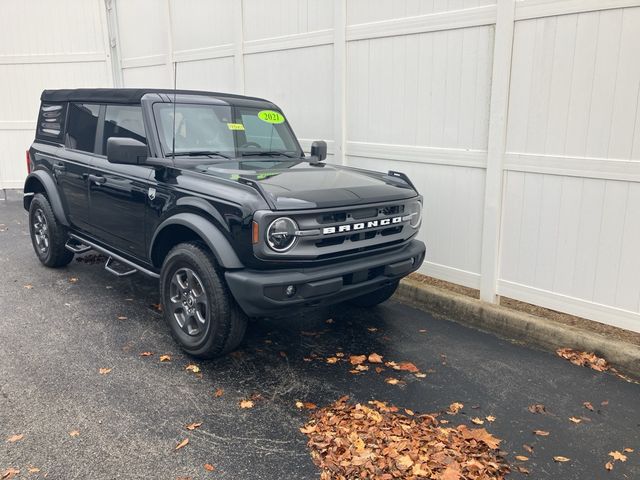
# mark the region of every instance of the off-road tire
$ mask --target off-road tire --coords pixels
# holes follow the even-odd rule
[[[376,306],[386,301],[394,294],[400,281],[397,281],[392,284],[385,286],[379,289],[364,295],[352,299],[348,301],[357,307],[368,308]]]
[[[165,319],[173,336],[184,351],[193,356],[204,359],[219,357],[233,351],[243,340],[247,325],[247,318],[235,301],[225,282],[223,273],[217,266],[214,258],[210,251],[200,243],[190,242],[177,245],[168,254],[161,269],[160,290]],[[185,303],[191,298],[194,302],[196,313],[187,318],[190,305]],[[182,318],[183,326],[180,325],[178,318]],[[176,300],[176,295],[185,295]],[[189,332],[200,331],[196,335]],[[190,278],[190,283],[183,283]],[[188,285],[188,289],[181,285]]]
[[[31,202],[29,210],[29,224],[30,234],[35,253],[42,264],[48,267],[57,268],[68,265],[74,259],[74,253],[66,249],[65,245],[68,239],[68,234],[66,228],[58,222],[54,214],[48,199],[43,194],[39,193],[34,196]],[[44,238],[46,235],[46,248],[44,247],[45,242]]]

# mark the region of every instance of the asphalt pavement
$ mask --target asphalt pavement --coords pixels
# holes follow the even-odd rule
[[[496,420],[483,426],[500,439],[510,464],[527,466],[530,476],[515,472],[509,478],[556,479],[640,479],[640,385],[571,364],[553,354],[526,348],[430,315],[392,300],[375,309],[363,310],[342,306],[288,318],[251,321],[246,340],[237,353],[208,363],[196,361],[181,353],[154,305],[158,303],[157,282],[138,274],[122,280],[112,276],[98,264],[75,262],[57,271],[40,266],[32,249],[20,195],[11,191],[6,201],[0,200],[0,476],[9,466],[22,470],[19,478],[98,479],[315,479],[319,478],[300,429],[309,413],[294,406],[298,400],[324,406],[347,394],[356,402],[383,400],[419,412],[444,412],[453,401],[465,404],[462,412],[448,420],[473,426],[471,418],[493,416]],[[355,376],[346,361],[331,365],[324,360],[340,351],[346,355],[378,353],[388,360],[412,362],[428,375],[421,379],[407,373],[368,371]],[[609,473],[604,467],[610,451],[634,450]],[[533,414],[527,409],[532,404],[544,404],[547,413]],[[241,410],[238,402],[252,397],[255,407]],[[396,386],[384,382],[390,374],[403,380]],[[200,374],[185,370],[190,363],[200,367]],[[203,422],[195,431],[185,429],[191,422]],[[553,456],[567,456],[569,462],[555,463]],[[176,445],[188,437],[189,444],[176,451]],[[516,454],[530,457],[526,462],[515,461]],[[549,431],[549,436],[536,436],[533,430]],[[160,355],[171,355],[171,362],[160,362]],[[6,441],[15,434],[24,436],[15,442]],[[204,463],[215,466],[213,473],[204,469]],[[533,454],[524,449],[523,444],[533,447]],[[595,411],[584,408],[589,401]]]

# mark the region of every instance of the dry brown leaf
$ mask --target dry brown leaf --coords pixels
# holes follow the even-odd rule
[[[389,377],[385,379],[385,382],[391,385],[396,385],[400,383],[400,381],[396,378],[393,377]]]
[[[216,398],[220,398],[224,393],[224,389],[220,388],[219,388],[215,391],[214,395]]]
[[[129,318],[125,316],[118,316],[117,319],[120,320],[126,320]]]
[[[414,463],[410,456],[408,455],[401,455],[403,456],[399,456],[396,460],[396,464],[398,468],[402,471],[407,470],[412,467]]]
[[[421,329],[420,328],[419,333],[427,333],[427,330],[425,329]]]
[[[497,418],[491,415],[485,417],[486,420],[491,423],[495,421],[496,419]]]
[[[570,460],[569,458],[562,456],[554,456],[553,459],[554,461],[562,463],[565,462],[569,462]]]
[[[374,327],[368,327],[367,329],[369,332],[374,333],[378,331],[378,328]]]
[[[477,425],[483,425],[484,423],[485,422],[481,419],[477,417],[475,417],[471,419],[471,422]]]
[[[72,430],[74,431],[70,431],[69,434],[72,437],[78,437],[80,434],[81,433],[77,430]]]
[[[529,459],[530,458],[525,456],[519,455],[518,455],[514,458],[519,461],[528,461]]]
[[[381,367],[375,367],[376,374],[377,373],[379,374],[384,371],[385,369]]]
[[[626,462],[627,458],[627,456],[618,451],[613,451],[608,453],[608,455],[612,457],[615,460],[623,462]]]
[[[186,429],[192,431],[200,427],[203,423],[201,422],[195,422],[187,425],[186,424]]]
[[[523,444],[523,448],[528,452],[532,455],[534,450],[533,447],[527,444]]]
[[[254,407],[254,402],[251,400],[241,400],[239,406],[240,404],[240,408],[245,409],[250,409]]]
[[[351,364],[352,365],[359,365],[366,361],[367,358],[366,355],[353,355],[349,357],[349,360]]]
[[[328,357],[327,359],[326,357],[326,362],[330,364],[334,364],[338,362],[338,358],[336,357]]]
[[[574,423],[577,424],[581,423],[582,421],[581,419],[573,416],[568,418],[570,419],[569,420]]]
[[[611,461],[607,461],[609,462],[606,462],[604,468],[608,471],[614,470],[613,469],[613,463]]]
[[[633,453],[635,449],[629,448],[628,447],[623,449],[623,452],[628,453]]]
[[[24,434],[15,434],[9,437],[8,436],[7,442],[12,443],[18,442],[24,438]]]
[[[112,368],[100,368],[99,370],[99,374],[104,375],[109,374],[112,370]]]
[[[538,430],[534,430],[534,432],[533,433],[538,436],[549,436],[549,432],[548,431]]]
[[[78,282],[78,278],[76,277],[71,277],[70,279],[69,277],[69,282],[72,283],[76,283]]]
[[[423,379],[421,378],[426,378],[427,375],[424,373],[414,373],[415,377],[419,378]]]
[[[171,360],[171,355],[167,354],[166,354],[159,356],[159,361],[162,362],[170,362]]]
[[[542,404],[533,404],[528,407],[529,412],[536,414],[541,414],[546,413],[546,407]]]
[[[324,323],[330,324],[334,323],[334,320],[332,319],[328,319],[324,321],[326,322]]]
[[[463,404],[459,402],[454,402],[449,406],[449,410],[446,412],[449,414],[454,415],[464,408],[464,404]]]
[[[38,473],[42,470],[39,468],[30,466],[30,467],[27,468],[27,471],[30,473]]]
[[[301,432],[305,434],[309,434],[314,432],[317,430],[317,426],[315,425],[306,425],[305,427],[301,427],[300,430]]]
[[[371,353],[368,357],[368,361],[371,363],[383,363],[383,356],[380,355],[376,353]]]
[[[591,402],[583,402],[583,406],[587,409],[591,411],[594,411],[594,408]]]
[[[410,373],[415,373],[419,372],[419,370],[413,363],[409,362],[401,362],[397,367],[398,370],[412,372]]]
[[[8,480],[12,479],[21,472],[18,468],[10,467],[6,469],[6,470],[2,472],[2,476],[0,478],[3,480]]]
[[[201,370],[200,369],[197,365],[193,364],[190,364],[186,366],[185,370],[189,371],[193,373],[200,373]]]
[[[206,471],[213,472],[215,469],[215,467],[211,464],[207,463],[203,466]]]
[[[364,371],[368,371],[369,370],[369,366],[367,365],[356,365],[355,370],[360,372]]]
[[[175,448],[176,451],[183,448],[184,447],[189,443],[189,439],[188,438],[184,438],[180,443],[179,442]]]
[[[526,467],[520,466],[515,466],[515,468],[517,471],[526,475],[529,475],[530,473],[530,472]]]
[[[139,355],[142,357],[148,357],[153,355],[153,352],[147,351],[145,352],[141,352]]]
[[[32,289],[34,287],[30,284],[26,284],[25,286],[24,284],[24,288],[28,290]]]
[[[560,348],[555,352],[561,357],[576,365],[590,368],[594,370],[602,372],[611,369],[611,367],[605,359],[597,356],[592,352],[584,352],[568,348]]]

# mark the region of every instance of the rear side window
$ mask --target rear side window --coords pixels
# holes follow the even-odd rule
[[[105,114],[102,153],[106,155],[106,147],[108,138],[117,137],[131,138],[146,144],[146,136],[145,132],[141,106],[113,105],[107,105]]]
[[[90,104],[77,104],[71,103],[69,107],[67,130],[65,143],[68,148],[89,152],[94,152],[100,105]]]
[[[43,103],[40,108],[36,133],[36,137],[39,139],[58,142],[62,140],[62,134],[64,126],[64,122],[66,115],[66,104],[62,103]]]

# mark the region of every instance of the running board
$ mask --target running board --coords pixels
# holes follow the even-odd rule
[[[82,243],[74,238],[70,238],[65,244],[65,248],[75,254],[81,254],[92,250],[92,247],[83,243]]]
[[[85,246],[89,246],[90,249],[94,249],[108,256],[109,257],[105,265],[105,269],[109,272],[119,277],[131,275],[138,271],[152,278],[159,278],[159,274],[140,266],[129,260],[95,243],[85,239],[75,234],[70,234],[71,239]],[[125,272],[119,272],[112,267],[113,260],[133,268],[132,270]]]

